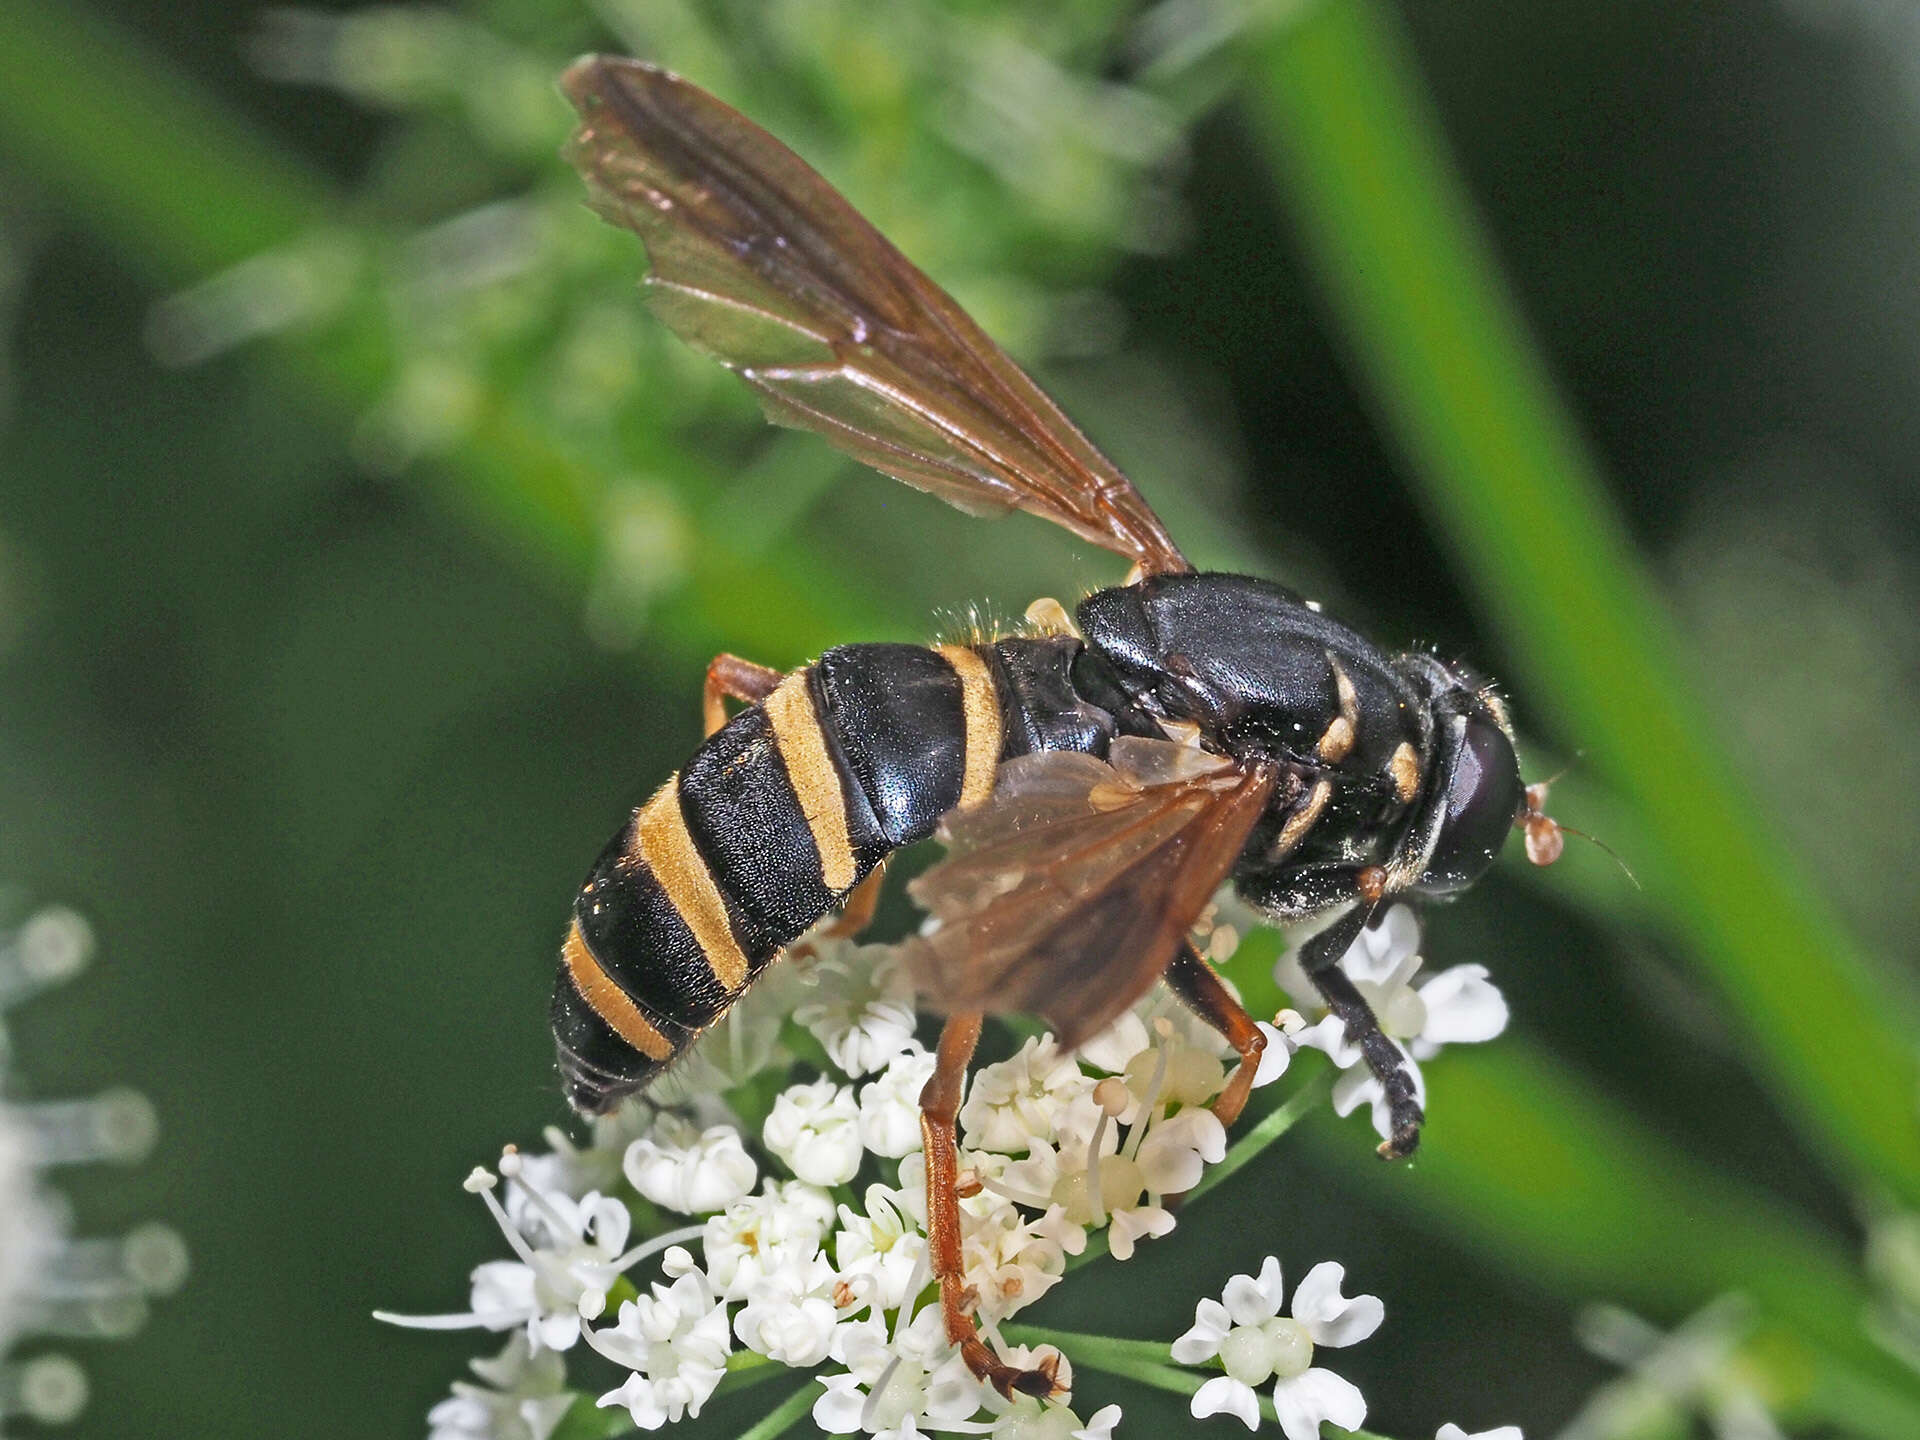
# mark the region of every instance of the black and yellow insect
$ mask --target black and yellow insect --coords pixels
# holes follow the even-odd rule
[[[553,1012],[570,1101],[593,1113],[648,1082],[725,1009],[787,944],[842,901],[892,850],[926,837],[945,813],[987,799],[1004,749],[1000,692],[986,659],[968,647],[842,646],[783,679],[726,657],[715,668],[715,687],[758,701],[716,730],[684,769],[643,805],[601,856],[576,899]]]
[[[716,99],[651,65],[593,56],[571,66],[563,82],[582,119],[569,150],[600,212],[646,241],[648,303],[670,326],[754,387],[772,420],[812,430],[875,468],[980,514],[1025,509],[1132,560],[1136,575],[1029,632],[962,646],[845,645],[787,676],[723,655],[707,674],[708,740],[605,850],[576,899],[552,1009],[564,1082],[575,1108],[598,1114],[658,1076],[800,934],[850,897],[891,851],[941,831],[950,853],[910,888],[941,924],[908,945],[917,984],[949,1016],[923,1102],[930,1247],[950,1335],[975,1373],[1007,1389],[1045,1390],[1051,1377],[1002,1364],[975,1334],[961,1280],[954,1115],[985,1011],[1044,1014],[1068,1046],[1094,1033],[1160,979],[1232,1042],[1242,1062],[1213,1108],[1229,1124],[1244,1106],[1264,1040],[1186,936],[1222,881],[1275,920],[1328,919],[1299,958],[1386,1088],[1393,1120],[1385,1155],[1411,1153],[1423,1119],[1403,1058],[1335,962],[1391,898],[1444,896],[1476,881],[1518,824],[1536,860],[1550,860],[1556,832],[1522,785],[1504,706],[1478,677],[1424,653],[1387,653],[1279,584],[1243,576],[1194,572],[1136,489],[970,319],[793,152]],[[723,698],[749,702],[728,721]]]

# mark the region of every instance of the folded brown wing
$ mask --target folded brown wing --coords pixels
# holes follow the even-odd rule
[[[905,945],[916,982],[934,1002],[952,1010],[1024,1012],[1045,1016],[1068,1046],[1094,1035],[1153,985],[1233,864],[1273,790],[1274,775],[1168,742],[1122,739],[1114,747],[1111,764],[1083,754],[1053,752],[1017,758],[1003,766],[993,799],[977,811],[953,815],[942,832],[950,854],[911,883],[909,893],[940,923]]]
[[[567,150],[603,216],[640,234],[649,251],[649,304],[676,332],[738,373],[757,390],[771,419],[817,432],[869,465],[976,514],[1026,509],[1157,573],[1190,569],[1137,490],[963,311],[790,149],[714,97],[663,70],[624,58],[586,57],[569,68],[561,83],[583,119]]]

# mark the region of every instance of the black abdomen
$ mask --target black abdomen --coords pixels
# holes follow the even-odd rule
[[[987,798],[1004,744],[999,664],[958,646],[858,645],[830,649],[815,665],[788,675],[771,697],[742,711],[703,744],[686,767],[638,810],[596,863],[577,897],[555,991],[552,1018],[568,1098],[583,1113],[601,1113],[657,1076],[702,1029],[716,1020],[781,949],[826,913],[892,850],[928,836],[946,812]]]

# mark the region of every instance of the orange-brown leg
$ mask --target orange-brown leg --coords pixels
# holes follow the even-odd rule
[[[955,1124],[969,1064],[980,1036],[982,1017],[977,1011],[949,1015],[939,1041],[936,1069],[920,1096],[926,1175],[929,1252],[933,1274],[938,1281],[948,1340],[957,1346],[970,1371],[1009,1398],[1016,1391],[1045,1398],[1054,1392],[1056,1378],[1047,1370],[1024,1370],[1002,1363],[980,1338],[970,1310],[978,1298],[965,1286],[960,1217],[957,1192],[957,1140]]]
[[[1165,974],[1166,983],[1182,1001],[1228,1040],[1240,1057],[1240,1064],[1211,1108],[1225,1126],[1232,1126],[1244,1109],[1267,1042],[1254,1020],[1233,997],[1222,980],[1188,943],[1181,950]]]
[[[779,671],[724,653],[712,659],[707,670],[703,692],[703,712],[706,734],[712,735],[726,723],[725,699],[733,699],[751,703],[763,700],[777,687],[783,677]]]

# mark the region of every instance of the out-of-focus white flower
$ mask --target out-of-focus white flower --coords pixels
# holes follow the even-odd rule
[[[784,1267],[807,1264],[820,1250],[825,1236],[835,1217],[834,1200],[820,1188],[798,1180],[786,1182],[768,1181],[762,1193],[739,1201],[706,1221],[700,1239],[710,1279],[727,1301],[744,1300],[758,1282]]]
[[[117,1087],[85,1100],[10,1101],[9,1044],[5,1013],[80,973],[94,950],[94,930],[80,913],[60,905],[37,910],[12,932],[0,932],[0,1429],[8,1418],[21,1415],[41,1424],[63,1424],[75,1418],[87,1403],[87,1379],[77,1363],[64,1354],[44,1353],[17,1365],[5,1359],[15,1339],[45,1334],[71,1339],[119,1339],[133,1335],[144,1324],[151,1299],[172,1293],[187,1279],[188,1253],[177,1233],[161,1223],[140,1224],[123,1237],[76,1238],[68,1233],[68,1207],[46,1181],[53,1167],[135,1163],[151,1149],[159,1131],[154,1108],[141,1093]]]
[[[705,1214],[720,1210],[750,1193],[757,1179],[757,1165],[745,1151],[739,1131],[730,1125],[717,1125],[697,1133],[691,1123],[673,1114],[662,1114],[654,1123],[651,1133],[633,1141],[625,1152],[622,1168],[627,1179],[642,1196],[659,1206],[684,1214]]]
[[[1457,1424],[1449,1422],[1439,1427],[1434,1440],[1523,1440],[1522,1429],[1516,1425],[1506,1425],[1479,1432],[1466,1432]]]
[[[1094,1082],[1050,1035],[1028,1039],[1011,1059],[983,1067],[974,1074],[957,1120],[965,1143],[970,1148],[1018,1156],[1053,1134],[1053,1119],[1060,1108],[1077,1096],[1091,1093]]]
[[[766,1147],[785,1162],[797,1177],[815,1185],[830,1187],[852,1179],[859,1167],[862,1150],[859,1107],[852,1087],[841,1087],[826,1076],[810,1084],[790,1086],[777,1098],[763,1128],[762,1137]]]
[[[727,1311],[687,1252],[676,1248],[667,1251],[666,1270],[674,1277],[670,1284],[653,1283],[650,1293],[622,1304],[616,1325],[591,1332],[593,1348],[633,1372],[620,1387],[599,1397],[599,1407],[624,1406],[638,1428],[652,1430],[686,1415],[697,1416],[722,1379],[731,1347]]]
[[[894,1057],[879,1077],[859,1090],[860,1134],[864,1148],[882,1157],[898,1159],[919,1148],[922,1140],[919,1095],[935,1070],[936,1058],[911,1041],[910,1047]]]
[[[836,1067],[853,1079],[882,1070],[912,1041],[915,1026],[914,987],[895,946],[852,946],[843,941],[815,940],[821,956],[814,970],[817,997],[793,1010],[794,1018],[819,1040]]]
[[[1274,1378],[1273,1402],[1287,1440],[1317,1440],[1323,1420],[1352,1431],[1364,1422],[1367,1406],[1358,1389],[1342,1377],[1312,1365],[1316,1346],[1342,1348],[1370,1336],[1385,1317],[1383,1304],[1373,1296],[1341,1297],[1344,1268],[1330,1261],[1315,1266],[1296,1289],[1290,1318],[1280,1313],[1285,1298],[1279,1261],[1268,1256],[1258,1277],[1235,1275],[1226,1283],[1221,1302],[1203,1298],[1197,1305],[1195,1324],[1172,1345],[1172,1357],[1181,1364],[1197,1365],[1217,1358],[1226,1373],[1207,1381],[1193,1397],[1190,1410],[1196,1418],[1230,1412],[1254,1430],[1260,1419],[1255,1387]]]
[[[1338,963],[1373,1010],[1383,1032],[1406,1054],[1417,1102],[1425,1104],[1424,1080],[1418,1063],[1433,1059],[1446,1044],[1486,1042],[1503,1032],[1509,1018],[1508,1005],[1482,965],[1460,965],[1421,979],[1420,929],[1413,911],[1405,905],[1393,906],[1378,926],[1362,930]],[[1374,1129],[1384,1138],[1391,1133],[1390,1109],[1383,1087],[1367,1068],[1360,1048],[1348,1039],[1344,1022],[1329,1013],[1317,1023],[1300,1030],[1291,1037],[1298,1044],[1324,1050],[1342,1072],[1334,1087],[1333,1102],[1342,1117],[1365,1104],[1371,1107]],[[1276,966],[1275,977],[1299,1003],[1308,1004],[1318,996],[1290,949]]]
[[[455,1380],[452,1385],[453,1394],[433,1407],[428,1416],[429,1440],[547,1440],[576,1397],[565,1386],[564,1361],[552,1350],[533,1351],[524,1333],[515,1333],[496,1357],[471,1360],[470,1366],[484,1384]]]
[[[1772,1416],[1767,1396],[1754,1384],[1754,1370],[1740,1352],[1754,1325],[1753,1307],[1743,1297],[1729,1295],[1716,1299],[1666,1335],[1643,1319],[1615,1306],[1593,1306],[1580,1315],[1576,1329],[1583,1344],[1592,1352],[1627,1369],[1627,1373],[1601,1386],[1562,1432],[1558,1440],[1614,1440],[1623,1436],[1663,1432],[1686,1433],[1697,1414],[1719,1440],[1784,1440],[1784,1432]]]

